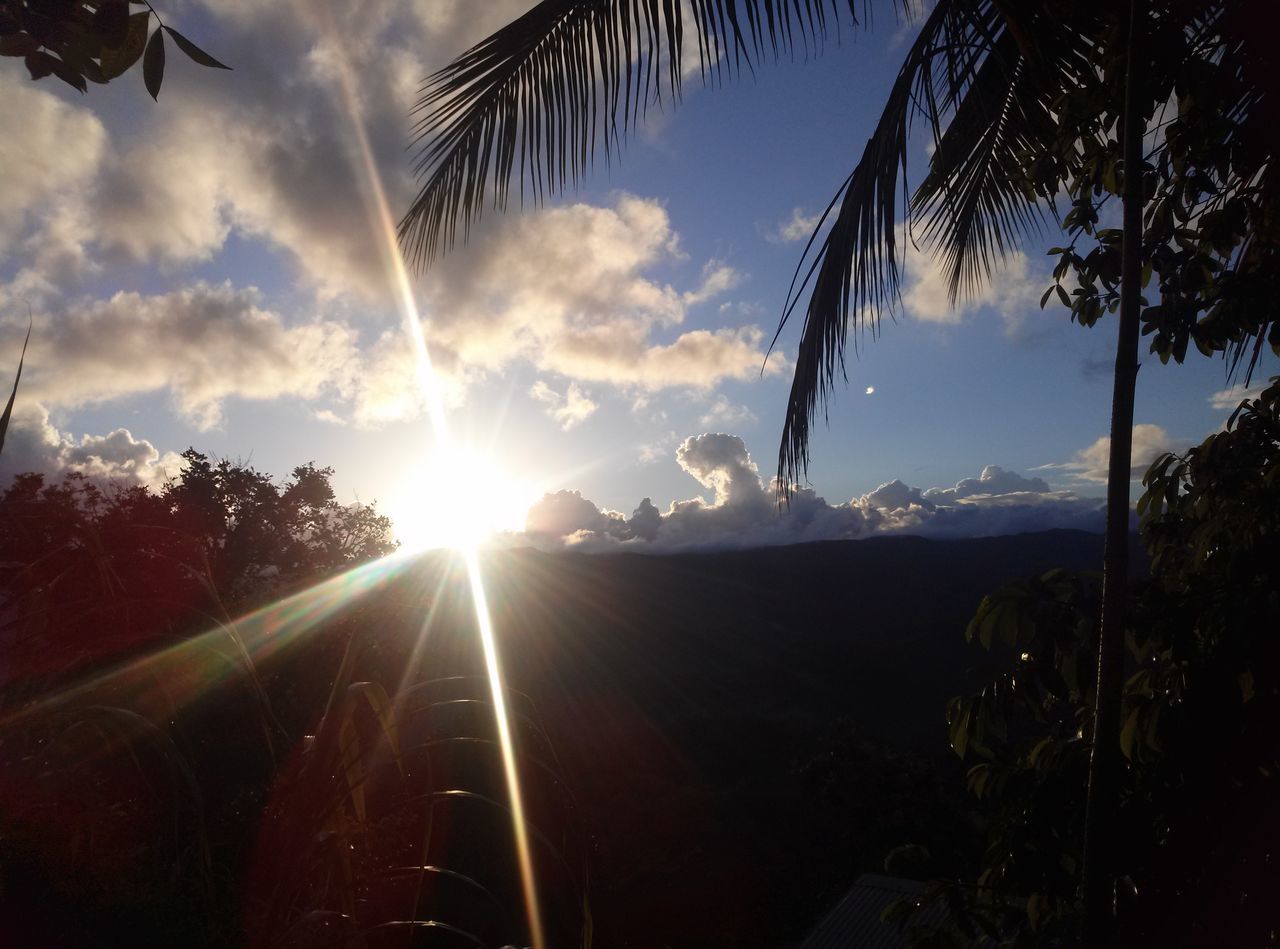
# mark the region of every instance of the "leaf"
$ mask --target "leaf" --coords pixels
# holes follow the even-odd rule
[[[158,101],[158,96],[163,78],[165,59],[165,52],[163,42],[163,30],[157,29],[152,35],[146,46],[143,61],[143,75],[145,86],[154,99]]]
[[[130,15],[128,19],[128,28],[125,39],[118,47],[105,49],[100,57],[101,73],[108,80],[116,78],[124,73],[134,65],[142,55],[146,45],[149,27],[150,11],[144,11]]]
[[[117,49],[126,42],[130,28],[130,19],[127,0],[105,0],[98,8],[92,17],[92,29],[107,49]]]
[[[230,70],[230,68],[205,52],[177,31],[170,27],[164,25],[162,29],[170,35],[183,53],[187,55],[190,59],[198,64],[211,68]]]
[[[31,79],[36,80],[49,76],[54,72],[55,67],[60,65],[60,61],[42,50],[38,50],[25,56],[25,64],[29,72]]]
[[[0,56],[26,56],[37,51],[39,47],[38,42],[27,33],[17,33],[0,37]]]
[[[0,452],[2,452],[4,442],[15,401],[21,376],[23,365],[32,327],[30,322],[24,342],[12,391],[4,411],[0,418]]]
[[[1119,740],[1122,753],[1129,759],[1133,761],[1135,748],[1135,741],[1137,737],[1140,713],[1140,709],[1134,709],[1129,715],[1121,731]]]

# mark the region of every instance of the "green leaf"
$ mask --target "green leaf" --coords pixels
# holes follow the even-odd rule
[[[143,54],[148,35],[150,12],[144,11],[130,15],[128,19],[128,30],[124,41],[116,48],[107,48],[100,57],[101,73],[108,80],[116,78],[132,67]]]
[[[185,37],[169,26],[162,27],[174,40],[182,52],[186,54],[190,59],[198,64],[211,68],[229,70],[230,68],[205,52]]]
[[[152,35],[146,46],[143,61],[143,74],[144,82],[148,92],[158,101],[158,96],[163,78],[165,62],[165,52],[163,42],[163,30],[157,29]]]
[[[0,418],[0,453],[2,451],[5,438],[16,398],[26,352],[33,324],[30,322],[24,342],[12,391],[4,411]]]

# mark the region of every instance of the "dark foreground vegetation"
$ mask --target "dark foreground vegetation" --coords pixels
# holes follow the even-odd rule
[[[500,551],[483,559],[506,674],[550,945],[767,947],[796,944],[862,871],[935,881],[945,922],[913,932],[913,905],[892,913],[907,937],[935,945],[966,945],[983,932],[1011,945],[1073,945],[1075,934],[1101,538],[1071,531],[946,542],[907,537],[665,557]],[[48,488],[20,478],[4,497],[4,711],[0,726],[0,901],[7,929],[28,945],[341,946],[358,932],[369,946],[528,944],[489,695],[466,574],[452,554],[392,559],[341,572],[386,550],[382,520],[365,510],[354,548],[328,493],[325,471],[304,466],[285,486],[193,456],[188,476],[162,493],[105,498],[80,479]],[[1130,945],[1265,945],[1274,940],[1277,727],[1277,388],[1203,445],[1153,468],[1142,512],[1150,563],[1139,564],[1131,602],[1126,697],[1122,924]]]

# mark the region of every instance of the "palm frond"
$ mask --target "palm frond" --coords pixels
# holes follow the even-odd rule
[[[1026,234],[1037,230],[1064,174],[1062,162],[1042,146],[1058,138],[1053,106],[1059,95],[1090,68],[1086,38],[1094,33],[1063,22],[1038,5],[1017,5],[997,0],[939,0],[923,23],[892,88],[879,121],[855,169],[835,197],[823,220],[835,213],[824,240],[811,239],[793,279],[775,341],[810,287],[779,452],[778,485],[784,495],[807,469],[809,439],[818,406],[830,397],[837,376],[845,377],[845,348],[852,326],[876,334],[884,314],[894,315],[900,292],[899,234],[913,240],[915,222],[922,224],[920,236],[944,267],[952,300],[980,291],[1000,259]],[[907,192],[908,139],[915,121],[930,129],[934,147],[923,182],[899,215],[897,194]],[[1055,163],[1049,168],[1030,168],[1031,160]]]
[[[891,89],[881,116],[856,166],[829,205],[804,252],[791,285],[774,343],[811,284],[779,451],[779,482],[782,492],[807,469],[809,437],[819,401],[826,403],[838,374],[844,378],[844,350],[851,322],[876,332],[884,312],[891,312],[900,291],[898,198],[907,166],[907,144],[914,119],[928,120],[938,139],[945,106],[958,90],[970,85],[990,46],[986,37],[1003,33],[1002,21],[991,3],[962,0],[939,0],[921,26]],[[824,238],[817,239],[827,219],[832,223]]]
[[[505,209],[513,184],[518,184],[520,201],[540,202],[575,185],[601,151],[610,158],[650,108],[680,99],[686,30],[696,36],[702,81],[711,84],[731,77],[765,59],[815,51],[845,20],[858,24],[854,0],[675,0],[545,0],[426,80],[415,113],[421,116],[413,130],[420,149],[414,169],[423,186],[398,228],[400,241],[412,263],[422,268],[469,234],[487,205]]]

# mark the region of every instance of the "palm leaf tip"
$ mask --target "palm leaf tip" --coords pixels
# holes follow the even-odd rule
[[[0,454],[2,452],[16,399],[22,372],[33,324],[29,313],[29,324],[22,348],[14,383],[4,411],[0,418]]]

